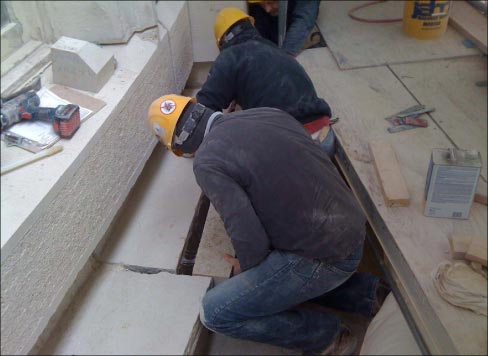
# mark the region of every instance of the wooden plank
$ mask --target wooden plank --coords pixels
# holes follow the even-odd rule
[[[488,199],[487,195],[478,193],[476,193],[474,197],[474,201],[484,205],[487,205],[488,203]]]
[[[385,202],[388,206],[408,206],[410,202],[410,197],[397,160],[395,154],[393,147],[387,143],[376,141],[378,142],[369,142],[370,149],[381,185],[384,196]]]
[[[487,35],[488,31],[487,24],[487,17],[465,1],[452,1],[449,13],[449,24],[453,26],[457,31],[468,38],[473,41],[476,45],[483,53],[487,54]]]
[[[230,264],[224,260],[223,256],[227,253],[234,256],[234,250],[230,238],[225,229],[223,222],[214,207],[210,204],[207,217],[203,231],[202,236],[196,257],[193,269],[193,275],[214,277],[219,281],[229,278],[232,268]]]
[[[486,87],[479,87],[475,85],[476,82],[488,78],[487,57],[474,57],[472,58],[454,59],[428,62],[397,65],[392,65],[391,68],[417,100],[428,107],[435,107],[435,111],[429,115],[457,147],[465,149],[476,149],[480,151],[483,165],[481,173],[482,180],[487,181],[488,152],[487,133],[488,128],[487,121],[488,91]],[[415,129],[414,132],[419,133],[421,129]],[[429,118],[425,114],[422,118]]]
[[[486,318],[450,305],[439,296],[433,285],[431,274],[441,262],[449,258],[448,236],[462,228],[484,236],[487,232],[487,213],[486,206],[474,203],[468,220],[430,218],[423,215],[423,193],[432,148],[452,147],[452,143],[436,125],[390,134],[386,129],[389,125],[385,117],[419,103],[392,72],[386,67],[356,69],[341,71],[327,48],[306,50],[297,58],[311,78],[319,96],[323,97],[331,106],[335,116],[340,117],[340,121],[334,125],[334,130],[349,162],[350,169],[358,178],[354,182],[364,210],[405,293],[405,298],[411,313],[432,354],[487,354]],[[368,147],[368,141],[381,140],[393,145],[405,180],[408,184],[410,196],[410,206],[400,209],[392,209],[386,206]],[[472,104],[477,106],[482,105],[482,101]],[[429,86],[430,82],[425,80],[424,86]],[[434,103],[435,108],[440,107],[439,103]]]
[[[465,257],[469,260],[481,263],[482,265],[487,266],[487,239],[486,235],[484,236],[473,236],[470,244],[468,249],[467,249]]]
[[[374,24],[355,21],[347,15],[348,11],[355,6],[365,3],[362,1],[322,1],[317,22],[320,29],[340,68],[347,69],[398,63],[467,56],[479,54],[479,50],[475,48],[466,48],[462,42],[464,38],[452,28],[448,26],[447,30],[443,36],[435,40],[420,40],[409,37],[404,33],[401,22],[394,23]],[[360,10],[357,14],[366,18],[403,18],[403,1],[388,1],[381,4]]]
[[[473,236],[462,234],[454,234],[450,236],[449,237],[449,242],[450,246],[451,256],[454,259],[465,259],[465,255],[471,243],[472,237]]]
[[[488,204],[487,191],[487,183],[481,179],[480,179],[478,183],[478,184],[474,198],[474,201],[480,204],[486,205]]]

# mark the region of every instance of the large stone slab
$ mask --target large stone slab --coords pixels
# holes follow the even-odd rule
[[[1,32],[1,42],[0,40],[1,48],[1,61],[3,61],[11,55],[16,50],[21,47],[23,43],[22,38],[22,29],[20,25],[16,23],[10,23],[2,27]]]
[[[234,250],[230,238],[227,233],[223,221],[213,206],[211,204],[208,213],[197,254],[192,275],[206,276],[215,277],[218,281],[229,278],[232,268],[230,264],[224,260],[224,254],[228,254],[234,256]]]
[[[23,40],[33,39],[48,43],[53,43],[62,36],[67,36],[99,44],[118,44],[128,42],[134,32],[143,30],[156,25],[156,19],[152,1],[38,1],[34,2],[8,1],[9,10],[23,27]]]
[[[35,41],[31,40],[14,52],[9,57],[2,61],[1,66],[1,70],[0,74],[3,76],[12,69],[23,60],[35,51],[39,47],[43,44],[39,41]]]
[[[193,58],[194,62],[201,62],[214,61],[219,53],[216,43],[213,29],[216,16],[221,9],[228,7],[237,7],[247,12],[247,8],[246,1],[236,1],[188,1],[190,17],[192,42],[193,46]]]
[[[32,78],[43,72],[49,64],[51,53],[50,47],[42,43],[42,45],[33,50],[29,55],[24,58],[6,73],[7,74],[2,75],[1,82],[1,96],[6,97],[14,93],[25,85],[32,81]],[[8,60],[15,55],[13,53],[7,60]]]
[[[54,83],[68,86],[74,88],[92,92],[97,92],[102,88],[112,75],[115,69],[116,63],[113,53],[86,41],[63,36],[52,46],[52,57],[53,79]]]
[[[134,188],[127,199],[119,216],[115,222],[105,247],[100,254],[100,259],[105,262],[120,263],[175,271],[179,260],[201,191],[195,180],[192,168],[192,159],[181,158],[166,150],[163,145],[158,144],[146,165]]]
[[[125,354],[144,355],[156,354],[163,355],[181,355],[190,353],[200,327],[199,310],[201,300],[211,283],[211,278],[176,275],[163,272],[151,275],[128,271],[116,266],[103,266],[89,283],[83,287],[80,293],[70,306],[54,333],[41,352],[46,355],[69,354],[104,354],[121,355]]]
[[[155,7],[159,23],[169,32],[169,39],[176,85],[177,93],[181,93],[186,83],[192,69],[193,61],[192,42],[188,5],[188,1],[158,1]]]

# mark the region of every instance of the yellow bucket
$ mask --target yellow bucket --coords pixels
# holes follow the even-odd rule
[[[409,36],[419,39],[424,40],[439,38],[443,35],[447,28],[449,16],[450,1],[420,0],[406,0],[404,6],[403,30]]]

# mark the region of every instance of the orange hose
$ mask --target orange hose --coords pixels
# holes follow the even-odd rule
[[[371,23],[390,23],[399,22],[403,20],[403,18],[387,19],[367,19],[358,17],[352,14],[356,11],[363,8],[378,4],[379,3],[385,2],[387,0],[378,0],[376,1],[372,1],[355,7],[349,10],[348,15],[353,19],[360,22]]]

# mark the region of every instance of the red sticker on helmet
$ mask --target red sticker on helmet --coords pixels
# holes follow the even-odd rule
[[[161,112],[166,115],[168,115],[174,112],[176,108],[176,103],[172,100],[166,100],[162,102],[160,106]]]

